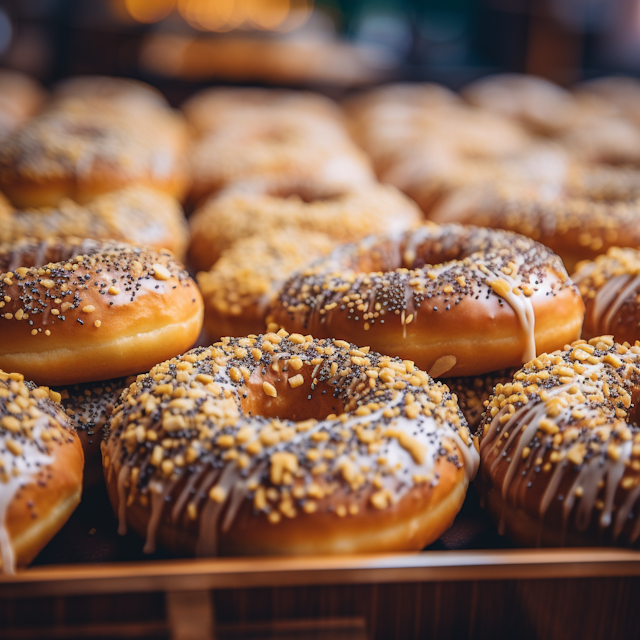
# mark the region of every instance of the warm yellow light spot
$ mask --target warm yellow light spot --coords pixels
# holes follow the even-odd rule
[[[229,31],[240,25],[245,20],[244,3],[240,0],[178,0],[178,8],[180,13],[190,25],[197,29],[220,32]]]
[[[272,30],[278,27],[287,19],[290,9],[290,0],[245,0],[247,18],[250,20],[252,24],[261,29],[268,30]]]
[[[166,17],[173,9],[175,5],[175,0],[125,0],[125,5],[130,16],[137,21],[143,23],[154,23],[159,21]]]

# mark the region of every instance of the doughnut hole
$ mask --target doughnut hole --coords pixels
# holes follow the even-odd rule
[[[280,363],[279,371],[275,371],[272,366],[265,369],[256,368],[246,384],[248,390],[247,397],[241,401],[241,410],[245,415],[258,416],[283,420],[301,421],[309,419],[325,420],[331,414],[338,415],[345,412],[345,405],[341,398],[334,398],[331,386],[323,382],[313,386],[313,367],[305,364],[299,371]],[[269,385],[275,389],[277,396],[268,395],[265,390]],[[299,376],[304,380],[300,383]]]

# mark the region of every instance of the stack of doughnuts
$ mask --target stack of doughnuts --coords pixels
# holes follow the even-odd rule
[[[0,481],[0,557],[3,572],[28,563],[75,508],[84,487],[104,479],[121,532],[131,529],[143,536],[148,553],[160,545],[176,554],[299,554],[419,550],[442,534],[456,515],[479,465],[478,487],[500,529],[519,544],[637,543],[640,466],[633,405],[640,388],[640,310],[640,239],[637,222],[640,193],[640,85],[628,79],[591,82],[567,91],[538,78],[506,75],[483,79],[456,93],[435,84],[391,85],[351,98],[343,106],[306,91],[213,88],[194,95],[175,113],[156,90],[137,81],[87,76],[61,82],[45,102],[38,91],[9,91],[13,122],[2,131],[4,101],[0,99]],[[184,195],[194,210],[188,224],[178,201]]]
[[[629,78],[608,78],[585,82],[568,91],[541,78],[514,74],[502,74],[479,79],[463,89],[460,97],[436,85],[399,86],[397,97],[390,88],[378,89],[351,100],[346,106],[356,140],[371,154],[379,179],[390,182],[415,199],[429,218],[439,222],[458,222],[513,230],[538,240],[560,254],[570,272],[579,260],[592,259],[612,246],[640,247],[635,227],[640,157],[640,111],[636,105],[640,82]]]
[[[184,267],[174,259],[186,256],[189,229],[177,199],[185,193],[187,129],[181,115],[171,110],[161,94],[151,87],[132,80],[88,76],[70,79],[57,86],[47,102],[18,76],[0,75],[0,85],[9,87],[0,100],[0,112],[12,112],[14,120],[0,134],[0,364],[0,378],[1,506],[0,549],[3,572],[28,563],[66,520],[79,501],[82,489],[97,483],[102,475],[100,448],[104,427],[119,394],[143,371],[192,347],[201,331],[203,308],[200,292]]]
[[[520,366],[542,352],[554,350],[580,336],[585,306],[558,257],[543,246],[517,234],[481,228],[431,224],[403,233],[369,237],[358,243],[343,246],[292,277],[283,286],[268,312],[267,321],[291,331],[308,332],[321,337],[339,335],[348,340],[365,341],[375,349],[411,361],[434,377],[454,378],[453,385],[469,423],[476,426],[482,412],[481,407],[496,382],[506,380],[510,373],[504,369]]]
[[[202,300],[196,285],[169,252],[109,241],[73,239],[24,240],[0,245],[0,331],[3,338],[0,349],[0,368],[19,372],[36,383],[55,386],[69,413],[77,418],[75,426],[90,436],[82,439],[88,461],[96,462],[94,441],[99,441],[109,407],[127,382],[109,380],[145,371],[160,360],[188,349],[198,337],[202,324]],[[97,392],[85,386],[80,393],[65,386],[95,382],[104,407],[99,410],[84,403]]]

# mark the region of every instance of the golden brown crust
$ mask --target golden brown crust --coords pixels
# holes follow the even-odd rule
[[[488,496],[488,505],[499,525],[519,544],[614,544],[637,545],[640,534],[640,520],[636,504],[640,494],[640,436],[634,404],[637,400],[640,378],[640,342],[634,346],[615,344],[611,336],[600,336],[588,341],[578,341],[560,351],[541,355],[516,373],[512,381],[504,385],[497,385],[479,432],[482,478],[480,484],[481,492]]]
[[[439,536],[452,520],[461,505],[469,477],[474,476],[476,456],[465,423],[447,387],[435,382],[411,363],[383,356],[339,340],[320,340],[281,331],[276,334],[224,340],[208,349],[200,348],[156,367],[146,376],[139,376],[111,415],[111,433],[103,451],[109,493],[123,530],[125,522],[147,537],[146,551],[154,549],[156,539],[169,549],[200,555],[219,553],[348,553],[366,551],[418,550]]]
[[[137,185],[99,196],[83,206],[64,198],[56,207],[32,208],[17,210],[9,206],[0,206],[0,243],[14,242],[27,237],[43,240],[52,237],[80,237],[101,240],[116,240],[149,246],[157,250],[168,249],[180,258],[184,257],[188,234],[186,221],[180,204],[172,197],[154,190]]]
[[[578,264],[577,270],[573,277],[585,302],[586,309],[582,337],[586,339],[605,334],[611,334],[617,342],[633,342],[640,337],[640,308],[638,302],[640,291],[640,252],[633,249],[610,248],[606,255],[599,256],[594,262],[586,261]]]
[[[202,300],[196,285],[169,252],[159,252],[129,245],[75,240],[29,241],[0,247],[0,324],[4,339],[0,352],[0,366],[17,368],[30,378],[43,383],[60,385],[129,375],[149,367],[161,359],[188,349],[196,340],[202,325]]]
[[[0,570],[9,574],[17,566],[27,565],[62,526],[79,502],[82,488],[83,451],[78,438],[61,409],[51,398],[59,399],[59,395],[47,389],[24,383],[22,374],[6,374],[0,370],[0,437],[3,453],[0,475]]]
[[[293,277],[283,285],[278,299],[269,310],[266,320],[289,330],[308,331],[323,336],[339,335],[350,340],[366,341],[375,349],[413,360],[432,375],[465,376],[516,366],[542,352],[552,350],[578,337],[582,324],[584,308],[578,293],[557,257],[543,247],[521,236],[471,227],[430,225],[404,234],[367,239],[358,244],[347,245]]]

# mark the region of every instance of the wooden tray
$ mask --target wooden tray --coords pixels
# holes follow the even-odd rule
[[[472,489],[452,529],[422,553],[336,557],[179,559],[162,552],[147,557],[141,553],[142,541],[135,534],[119,537],[103,488],[88,492],[78,510],[30,568],[13,577],[0,575],[0,638],[257,638],[475,638],[595,638],[640,637],[640,617],[635,612],[640,592],[640,552],[615,549],[514,550],[497,533],[482,510]]]

